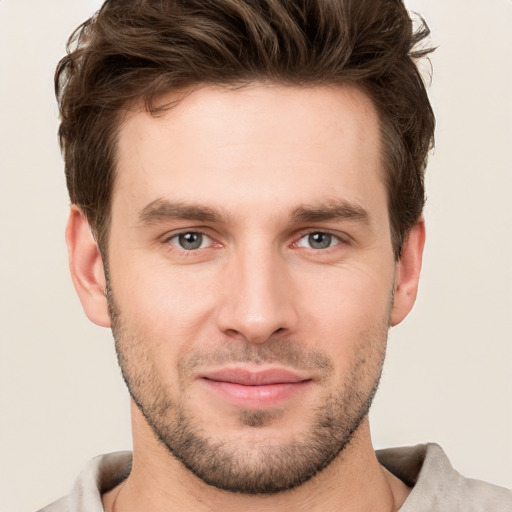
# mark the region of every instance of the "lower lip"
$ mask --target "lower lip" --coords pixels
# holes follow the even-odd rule
[[[265,385],[244,385],[230,382],[202,379],[206,386],[224,399],[236,406],[245,408],[256,409],[263,409],[276,406],[305,390],[312,383],[309,380],[297,382],[269,384]]]

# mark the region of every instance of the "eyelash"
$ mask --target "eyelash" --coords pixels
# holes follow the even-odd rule
[[[191,229],[187,230],[184,230],[165,237],[163,241],[165,245],[172,246],[173,250],[177,250],[188,256],[191,256],[199,250],[207,248],[208,247],[201,247],[196,249],[192,249],[188,250],[179,246],[179,245],[171,243],[171,240],[176,239],[183,235],[192,234],[200,235],[208,238],[211,242],[209,245],[216,243],[214,239],[204,231],[197,229]]]
[[[332,245],[322,249],[317,249],[310,247],[302,247],[302,248],[313,251],[318,252],[330,252],[330,250],[335,248],[340,245],[347,244],[348,242],[344,237],[339,234],[336,234],[328,230],[312,229],[301,233],[300,235],[292,245],[300,248],[299,244],[301,240],[311,235],[320,234],[327,235],[338,241]]]
[[[185,256],[196,256],[200,250],[210,248],[216,244],[218,248],[222,245],[217,242],[207,233],[203,230],[199,229],[192,229],[188,230],[184,230],[165,237],[163,241],[169,248],[169,250],[174,250],[178,251]],[[341,245],[345,245],[349,243],[344,237],[326,230],[312,229],[301,233],[289,246],[293,248],[300,248],[319,253],[325,253],[330,252],[338,246]],[[171,243],[171,240],[177,239],[182,235],[186,235],[189,234],[194,234],[209,238],[210,242],[207,247],[199,247],[195,249],[186,249],[182,247],[179,247],[178,243]],[[330,245],[324,248],[303,247],[299,245],[301,240],[313,234],[323,234],[334,238],[336,242],[334,245]]]

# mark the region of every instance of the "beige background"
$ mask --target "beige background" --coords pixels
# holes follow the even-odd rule
[[[410,318],[391,333],[389,355],[382,385],[372,412],[374,440],[377,447],[434,440],[441,443],[458,469],[464,474],[512,487],[512,204],[512,169],[508,158],[512,143],[511,100],[512,0],[438,0],[409,0],[407,6],[424,14],[433,32],[432,44],[440,46],[432,58],[434,69],[431,97],[438,117],[437,146],[428,171],[428,239],[420,297]],[[83,464],[95,454],[131,447],[128,400],[115,360],[110,333],[89,323],[83,314],[68,275],[63,233],[67,209],[63,167],[56,141],[57,117],[52,88],[52,74],[69,32],[99,6],[98,0],[0,0],[0,381],[0,512],[32,511],[66,493]]]

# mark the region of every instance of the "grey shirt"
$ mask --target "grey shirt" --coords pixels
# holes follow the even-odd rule
[[[512,512],[512,491],[480,481],[463,477],[453,468],[441,447],[436,444],[429,444],[381,450],[377,451],[377,456],[381,464],[413,489],[399,512]],[[103,512],[101,495],[116,486],[127,477],[130,471],[132,457],[131,452],[118,452],[96,457],[89,462],[81,473],[69,495],[42,509],[38,512]]]

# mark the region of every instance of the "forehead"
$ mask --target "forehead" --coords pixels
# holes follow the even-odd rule
[[[378,116],[369,98],[355,88],[346,86],[305,88],[258,84],[236,89],[205,86],[185,94],[171,94],[161,101],[176,104],[161,116],[153,116],[141,109],[130,112],[122,123],[119,136],[117,173],[113,196],[113,214],[117,204],[139,210],[152,201],[161,198],[220,206],[224,209],[267,205],[275,209],[342,197],[356,203],[367,203],[384,194]]]

